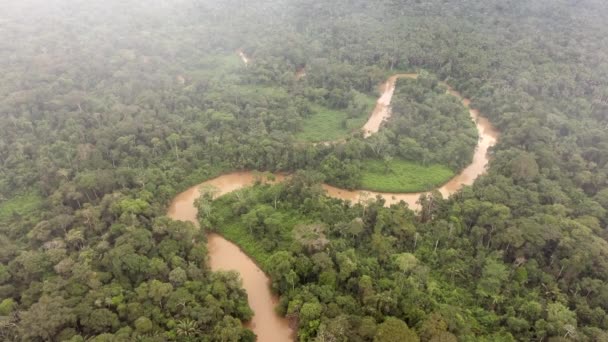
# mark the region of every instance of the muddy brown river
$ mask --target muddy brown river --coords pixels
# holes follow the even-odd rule
[[[381,94],[371,115],[363,127],[364,136],[367,138],[378,131],[383,121],[389,118],[391,113],[390,108],[390,104],[395,90],[397,78],[408,78],[415,79],[419,76],[416,74],[397,74],[390,77],[380,88]]]
[[[247,256],[239,247],[217,234],[208,234],[208,251],[210,259],[210,266],[213,271],[224,270],[232,270],[240,273],[244,288],[248,295],[248,302],[254,312],[253,319],[245,325],[252,329],[260,342],[275,342],[294,341],[295,334],[286,320],[275,313],[274,308],[279,300],[270,290],[270,280],[252,259]],[[489,160],[488,149],[496,143],[498,136],[497,130],[476,110],[470,108],[470,101],[447,85],[449,94],[460,99],[462,103],[469,111],[479,133],[479,137],[472,163],[449,181],[437,189],[446,197],[457,191],[464,185],[471,185],[478,176],[484,173]],[[204,186],[211,186],[215,188],[218,196],[252,185],[257,178],[254,172],[244,171],[225,174],[192,187],[175,197],[169,207],[168,216],[174,219],[191,222],[198,226],[194,202],[200,195],[199,187]],[[378,131],[383,121],[390,117],[390,104],[398,78],[416,78],[417,74],[399,74],[390,77],[381,87],[381,94],[373,111],[363,129],[366,138]],[[380,194],[386,201],[386,206],[403,201],[409,204],[410,208],[418,209],[417,200],[422,193],[398,194],[356,190],[352,191],[341,189],[328,185],[322,185],[329,196],[353,202],[365,201]],[[276,174],[276,181],[283,181],[285,176]],[[244,63],[248,62],[247,57],[239,51]]]
[[[254,261],[250,258],[234,244],[217,234],[212,233],[207,235],[208,241],[208,251],[210,267],[214,271],[222,270],[226,271],[233,270],[239,273],[248,296],[248,302],[254,313],[252,320],[245,325],[253,330],[260,342],[281,342],[293,340],[294,332],[290,327],[287,320],[274,313],[274,308],[278,302],[278,297],[272,294],[270,290],[270,280]],[[171,203],[167,215],[173,219],[191,222],[198,227],[197,212],[194,202],[200,195],[199,186],[194,186],[176,196]],[[252,172],[238,172],[229,174],[207,181],[201,184],[211,186],[218,190],[216,197],[250,185],[254,183],[255,177]],[[282,177],[276,180],[282,181]]]

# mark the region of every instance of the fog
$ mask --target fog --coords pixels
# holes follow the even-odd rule
[[[0,341],[200,341],[278,342],[293,341],[607,341],[608,331],[608,6],[601,0],[263,0],[97,1],[71,0],[0,1]]]

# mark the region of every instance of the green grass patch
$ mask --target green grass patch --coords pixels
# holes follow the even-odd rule
[[[214,72],[225,72],[237,70],[237,69],[246,67],[236,52],[235,53],[226,55],[212,55],[205,58],[200,61],[200,64],[203,70],[208,70]]]
[[[229,54],[215,54],[207,56],[199,60],[198,64],[186,74],[196,80],[213,80],[216,82],[229,83],[227,84],[238,82],[240,79],[241,74],[240,70],[246,67],[236,52]]]
[[[380,160],[367,159],[363,163],[361,188],[366,190],[383,192],[402,193],[427,191],[437,187],[445,183],[454,176],[454,172],[446,166],[442,165],[434,165],[424,166],[414,162],[397,159],[390,161],[388,164]]]
[[[302,131],[297,134],[296,139],[311,142],[329,141],[338,140],[344,138],[351,133],[362,128],[374,108],[376,101],[376,97],[360,93],[355,94],[355,102],[361,109],[357,111],[355,116],[349,118],[349,113],[345,110],[335,110],[319,105],[312,105],[313,114],[304,120]]]
[[[257,85],[238,85],[236,89],[238,90],[238,95],[251,96],[263,96],[271,98],[283,98],[289,96],[286,90],[282,88],[273,86]]]
[[[399,74],[416,74],[422,71],[423,73],[424,71],[414,68],[406,69],[396,68],[394,69],[385,71],[385,77],[387,78],[394,75]]]
[[[33,191],[28,191],[30,192],[23,193],[5,201],[0,202],[0,222],[5,222],[11,219],[15,215],[23,217],[36,215],[42,204],[43,199],[40,195]]]

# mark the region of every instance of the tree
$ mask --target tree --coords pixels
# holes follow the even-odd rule
[[[493,258],[488,258],[485,263],[479,283],[478,282],[476,293],[484,298],[492,298],[493,303],[498,303],[502,302],[501,289],[508,277],[508,273],[507,269],[503,263]]]
[[[198,327],[198,323],[195,321],[187,318],[178,321],[176,327],[176,332],[178,336],[192,337],[196,336],[199,332]]]
[[[171,283],[175,286],[179,286],[181,285],[188,280],[188,277],[185,270],[184,270],[180,267],[178,267],[174,269],[169,273],[169,279]]]
[[[547,316],[548,330],[551,335],[556,336],[562,336],[566,337],[575,335],[577,325],[576,314],[562,304],[557,302],[547,304]]]
[[[401,272],[405,273],[410,271],[415,267],[417,266],[418,262],[417,258],[412,254],[410,253],[401,253],[394,256],[394,262]]]
[[[539,173],[539,168],[537,164],[533,154],[524,152],[520,152],[513,160],[511,166],[511,170],[514,179],[518,180],[529,181],[533,180]]]
[[[321,251],[329,244],[329,240],[325,237],[326,225],[319,223],[314,224],[302,224],[295,226],[293,230],[294,240],[301,244],[305,249],[308,253],[312,254]]]
[[[15,303],[13,299],[11,298],[6,298],[0,302],[0,316],[7,316],[13,311],[15,307]]]
[[[222,342],[239,342],[242,336],[245,334],[240,321],[230,316],[225,316],[213,329],[213,335],[212,337],[213,341]]]
[[[101,309],[95,309],[91,311],[86,313],[87,314],[80,318],[80,322],[87,332],[92,333],[114,332],[116,328],[118,328],[120,324],[118,317],[116,314],[108,309],[103,308]]]
[[[456,342],[457,338],[452,334],[447,331],[448,326],[443,318],[440,313],[431,313],[423,322],[419,330],[420,338],[422,341],[445,342]]]
[[[141,334],[146,334],[153,330],[153,324],[151,320],[149,318],[142,316],[137,319],[134,323],[135,328],[138,333]]]
[[[387,317],[383,323],[379,325],[374,338],[374,342],[388,342],[397,341],[418,342],[419,338],[414,331],[410,330],[406,323],[401,320],[393,317]]]
[[[39,301],[34,304],[26,311],[21,314],[21,319],[19,326],[20,333],[24,338],[33,340],[37,339],[50,340],[65,327],[76,322],[76,317],[72,309],[67,306],[65,300],[60,297],[56,297],[42,296]]]
[[[162,282],[157,280],[153,280],[148,283],[148,294],[149,298],[153,300],[153,302],[162,307],[164,299],[172,292],[173,288],[171,284]]]
[[[282,292],[293,286],[287,286],[290,284],[288,280],[290,272],[293,266],[294,260],[293,256],[289,252],[283,251],[279,251],[270,256],[267,262],[268,268],[268,272],[270,276],[273,281],[273,287],[281,291]]]
[[[350,249],[344,252],[340,252],[336,254],[336,259],[339,269],[339,277],[341,281],[344,281],[350,277],[353,272],[355,272],[358,266],[357,263],[357,258],[354,250]]]
[[[181,139],[179,135],[175,133],[173,133],[166,139],[169,141],[170,145],[173,145],[176,159],[179,159],[179,153],[178,144]]]

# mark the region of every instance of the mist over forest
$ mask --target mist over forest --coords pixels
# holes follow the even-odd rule
[[[332,0],[173,0],[19,0],[0,1],[0,341],[321,341],[552,341],[608,341],[608,4],[600,0]]]

